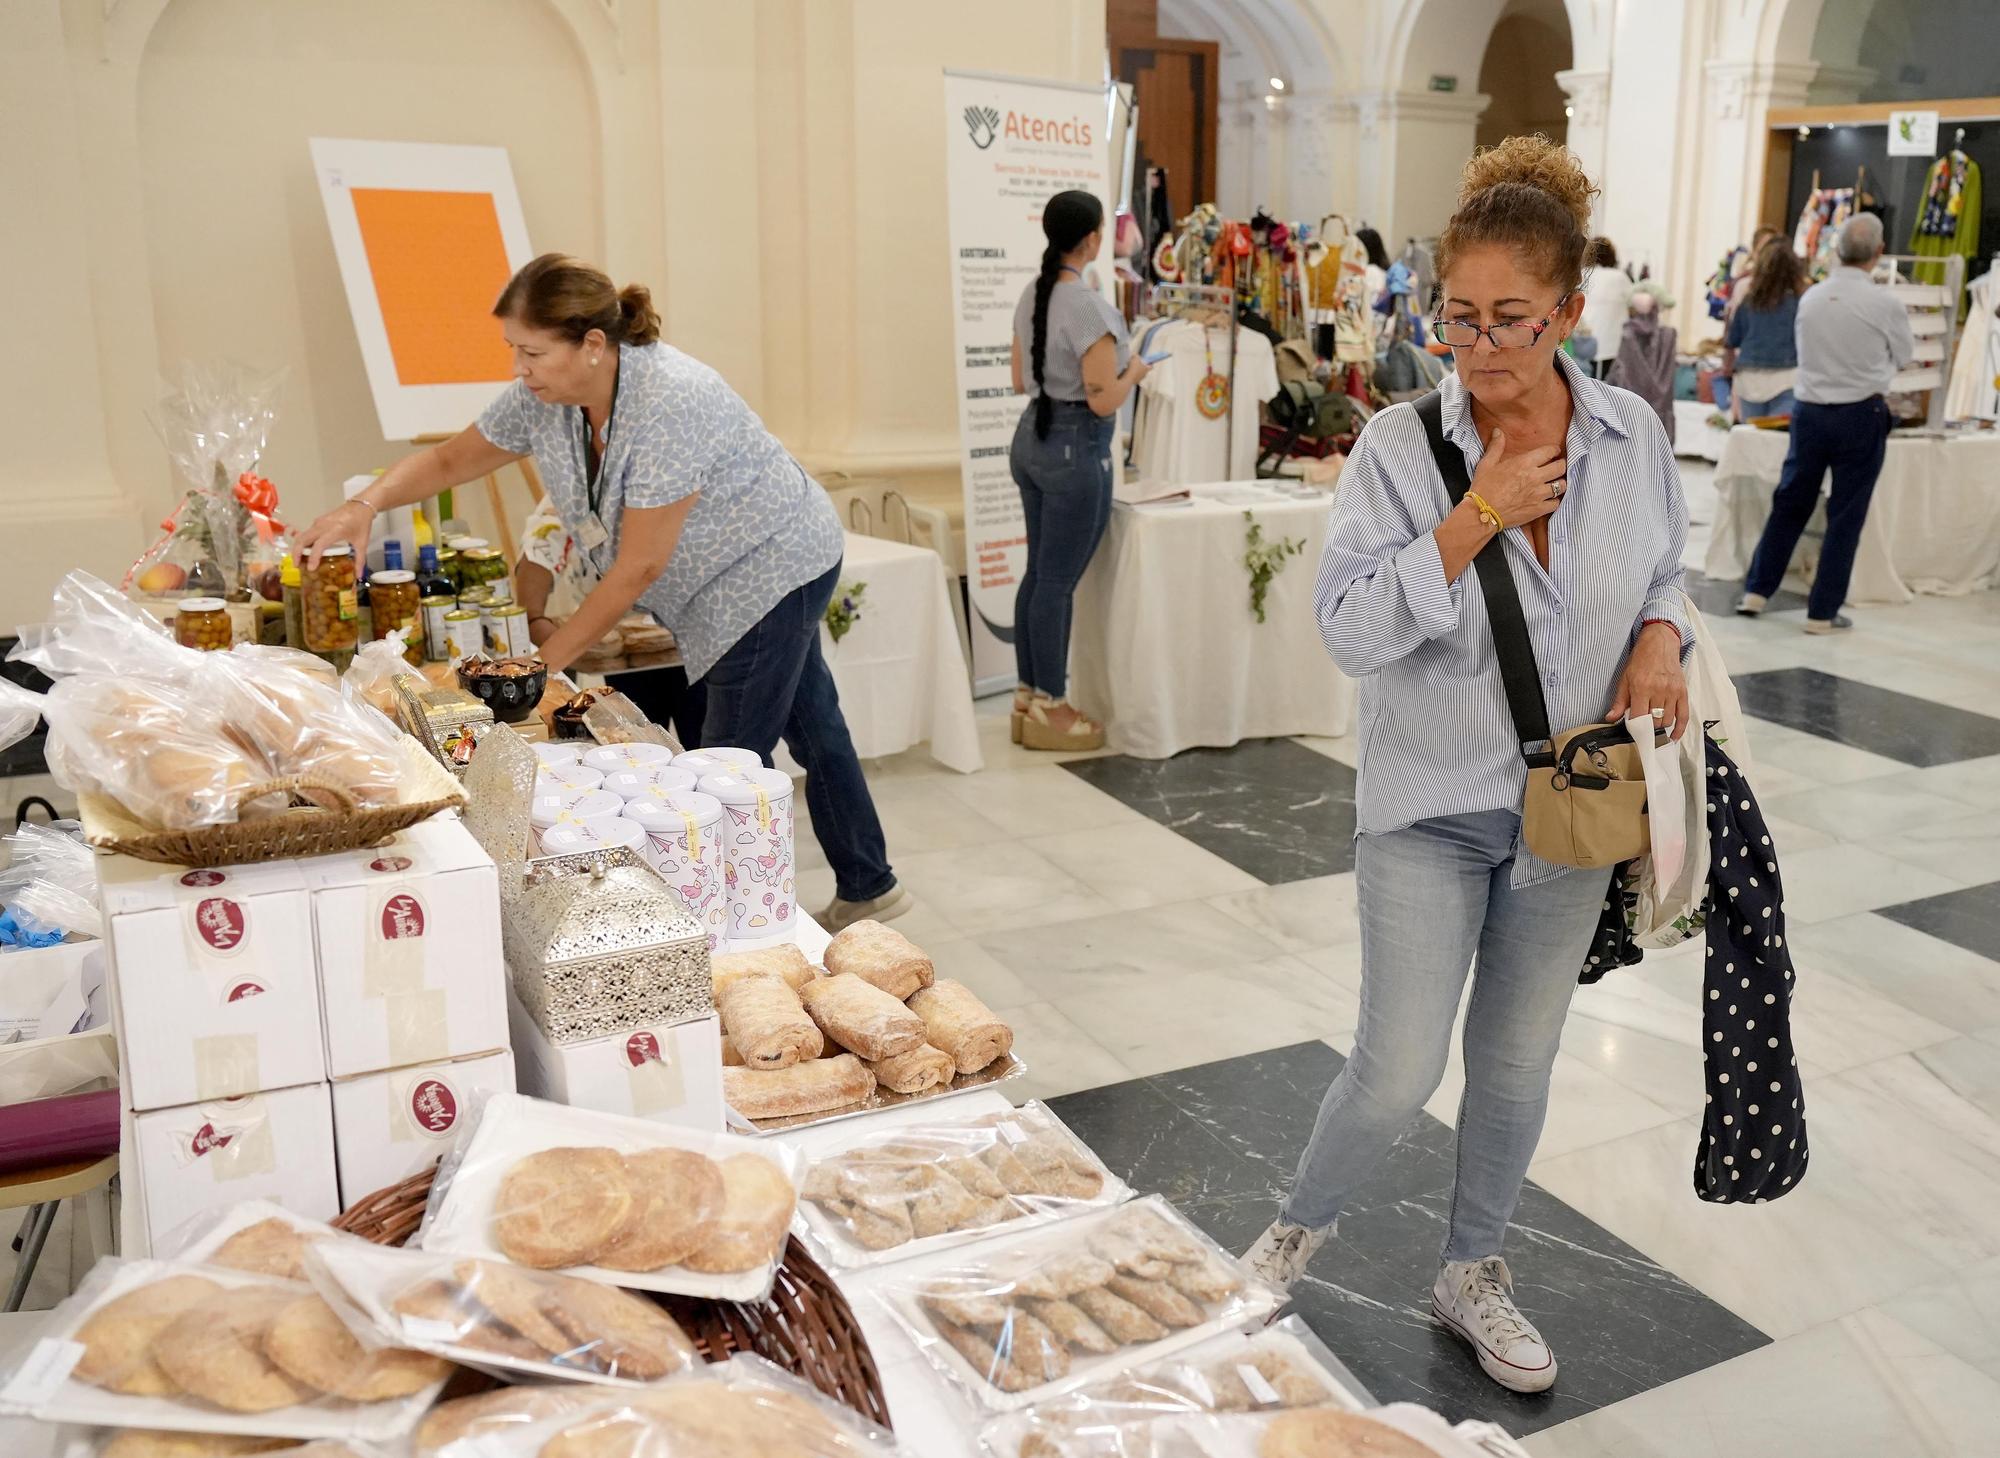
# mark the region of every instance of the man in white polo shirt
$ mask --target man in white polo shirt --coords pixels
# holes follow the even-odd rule
[[[1758,616],[1782,583],[1794,551],[1818,501],[1821,482],[1830,468],[1833,475],[1821,555],[1808,603],[1807,633],[1828,634],[1852,628],[1851,620],[1841,614],[1862,530],[1883,460],[1890,419],[1885,396],[1894,377],[1914,356],[1914,340],[1905,310],[1889,290],[1872,282],[1872,271],[1885,249],[1880,218],[1863,212],[1844,224],[1837,243],[1838,267],[1801,297],[1796,324],[1798,371],[1788,453],[1767,523],[1751,562],[1739,614]]]

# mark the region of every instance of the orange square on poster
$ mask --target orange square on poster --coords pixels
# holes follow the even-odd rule
[[[510,354],[491,309],[511,273],[493,197],[489,193],[367,188],[353,188],[351,196],[399,382],[405,386],[509,381],[513,374]]]

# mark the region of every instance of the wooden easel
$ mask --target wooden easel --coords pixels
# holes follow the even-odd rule
[[[496,521],[502,550],[510,571],[518,556],[518,544],[504,504],[497,473],[486,474],[483,479],[490,508]],[[546,492],[532,457],[523,455],[516,463],[537,504],[544,499]],[[433,539],[443,545],[440,531],[441,523],[436,516],[435,497],[421,506],[431,523]],[[453,434],[425,434],[413,438],[412,443],[419,446],[435,445],[454,438]]]

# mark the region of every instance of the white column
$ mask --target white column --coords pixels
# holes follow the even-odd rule
[[[1351,168],[1341,170],[1341,155],[1351,144],[1354,109],[1328,94],[1301,95],[1288,102],[1288,185],[1285,206],[1289,216],[1316,226],[1323,214],[1337,210],[1353,210],[1367,216],[1354,194],[1356,181]]]
[[[1258,177],[1256,130],[1262,120],[1263,107],[1260,100],[1246,92],[1223,98],[1218,105],[1218,123],[1215,198],[1190,198],[1188,207],[1206,201],[1214,201],[1225,217],[1247,219]]]
[[[1491,100],[1484,94],[1387,91],[1353,96],[1358,124],[1358,151],[1363,182],[1359,206],[1381,231],[1392,255],[1407,236],[1435,236],[1450,217],[1465,162],[1474,150],[1478,118]]]
[[[1606,130],[1611,88],[1611,73],[1607,70],[1566,70],[1555,73],[1555,79],[1568,99],[1567,144],[1592,179],[1603,185],[1607,143]],[[1599,197],[1598,214],[1601,222],[1603,199]]]

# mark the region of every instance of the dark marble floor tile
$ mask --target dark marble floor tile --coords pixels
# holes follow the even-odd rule
[[[1249,740],[1227,749],[1195,749],[1162,761],[1116,756],[1066,762],[1065,769],[1269,885],[1352,871],[1355,773],[1351,768],[1288,739]]]
[[[1536,1432],[1766,1345],[1763,1334],[1534,1184],[1526,1186],[1508,1242],[1519,1302],[1555,1347],[1562,1371],[1555,1391],[1534,1398],[1507,1393],[1485,1377],[1466,1348],[1431,1319],[1429,1290],[1447,1224],[1454,1171],[1452,1131],[1425,1115],[1389,1153],[1342,1217],[1338,1233],[1295,1292],[1295,1308],[1378,1401],[1421,1401],[1456,1421],[1475,1418],[1498,1422],[1517,1434]],[[1051,1105],[1135,1189],[1164,1194],[1228,1249],[1246,1249],[1275,1214],[1314,1122],[1318,1101],[1344,1060],[1324,1044],[1306,1043],[1057,1098]],[[1662,1199],[1694,1197],[1678,1189],[1659,1192]]]
[[[1690,571],[1685,579],[1685,590],[1703,614],[1711,616],[1729,616],[1734,614],[1744,591],[1743,583],[1739,580],[1712,578]],[[1803,611],[1807,606],[1807,599],[1803,594],[1781,589],[1769,602],[1766,611],[1772,613],[1796,610]]]
[[[2000,720],[1814,669],[1792,668],[1736,676],[1734,680],[1744,713],[1822,738],[1922,768],[2000,754]]]
[[[1882,909],[1877,914],[1991,959],[2000,960],[2000,882],[1962,890]]]

